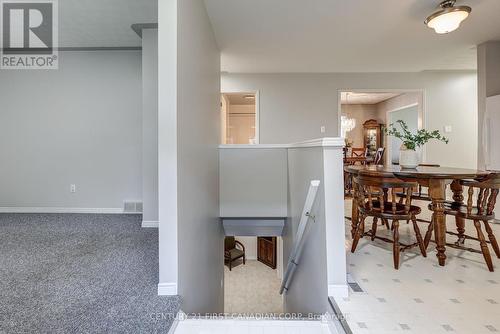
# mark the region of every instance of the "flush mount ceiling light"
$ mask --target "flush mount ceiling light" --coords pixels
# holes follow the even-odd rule
[[[456,1],[457,0],[445,0],[440,3],[441,10],[434,13],[427,18],[424,23],[430,28],[434,29],[436,33],[443,34],[451,32],[459,28],[461,22],[465,20],[469,15],[472,9],[468,6],[454,6]]]

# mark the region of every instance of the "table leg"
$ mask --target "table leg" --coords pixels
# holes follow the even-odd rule
[[[455,180],[451,185],[451,189],[453,192],[453,199],[457,206],[459,206],[463,204],[464,199],[463,192],[463,188],[459,181]],[[465,219],[460,217],[456,216],[456,224],[458,235],[458,239],[456,243],[458,245],[463,245],[465,241]]]
[[[430,196],[432,200],[432,207],[434,219],[434,231],[436,244],[437,256],[440,266],[444,266],[446,261],[446,257],[445,253],[446,247],[446,218],[444,212],[444,203],[446,196],[446,181],[441,179],[430,179],[429,182],[429,190]]]

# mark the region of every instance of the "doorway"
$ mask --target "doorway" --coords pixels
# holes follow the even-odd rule
[[[379,164],[399,164],[399,149],[402,143],[399,139],[385,136],[384,128],[390,124],[397,126],[396,121],[404,120],[412,131],[424,128],[424,90],[341,90],[339,94],[339,130],[346,142],[346,157],[355,154],[362,154],[366,156],[366,162],[370,163],[378,150],[383,150],[383,158]],[[425,151],[421,150],[421,160],[425,162]]]
[[[252,145],[259,143],[259,118],[258,101],[259,97],[258,92],[234,92],[230,93],[221,93],[221,144]]]

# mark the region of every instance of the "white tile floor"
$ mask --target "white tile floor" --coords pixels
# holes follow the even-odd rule
[[[346,248],[348,256],[348,271],[353,279],[364,289],[364,293],[351,293],[348,299],[336,300],[354,333],[390,333],[394,332],[417,333],[500,333],[500,260],[494,257],[496,272],[492,273],[488,271],[481,254],[478,254],[447,248],[447,263],[445,267],[438,267],[434,243],[429,245],[427,258],[421,257],[417,247],[402,254],[400,271],[393,268],[392,245],[377,241],[373,242],[366,238],[362,239],[355,253],[350,253],[351,240],[350,231],[350,222],[346,223]],[[402,224],[401,241],[414,239],[409,225]],[[467,240],[465,244],[478,249],[478,243]],[[454,222],[451,218],[448,223],[448,230],[454,230]],[[500,237],[500,225],[494,225],[495,234]],[[350,201],[346,201],[346,212],[350,213]],[[427,226],[423,222],[420,229],[425,233]],[[468,221],[468,234],[474,234]],[[422,216],[429,219],[430,213],[426,211]],[[427,203],[418,203],[423,209]],[[448,236],[448,241],[452,241],[453,236]],[[389,233],[380,227],[381,232]]]
[[[264,334],[330,334],[327,323],[319,321],[306,321],[292,320],[288,321],[270,320],[199,320],[190,319],[179,322],[174,334]]]
[[[282,297],[279,293],[281,282],[277,275],[277,271],[255,260],[248,260],[245,265],[239,264],[230,271],[225,265],[224,280],[224,291],[225,313],[240,313],[245,314],[258,313],[262,314],[275,313],[279,314],[283,312],[283,301]]]

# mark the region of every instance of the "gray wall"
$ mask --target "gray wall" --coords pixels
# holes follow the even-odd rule
[[[485,167],[485,163],[483,149],[481,145],[482,141],[483,131],[482,132],[484,115],[486,111],[486,97],[495,96],[500,94],[500,41],[493,41],[491,42],[484,43],[478,46],[478,144],[478,167],[482,169]]]
[[[219,170],[218,145],[220,137],[220,55],[206,11],[203,0],[178,0],[178,71],[177,82],[178,104],[177,108],[178,144],[177,166],[178,170],[178,207],[179,293],[183,299],[182,309],[187,312],[223,312],[223,236],[222,227],[219,221]]]
[[[0,117],[0,155],[2,160],[0,178],[0,207],[105,208],[123,208],[123,201],[141,199],[141,69],[141,51],[98,51],[92,52],[61,52],[59,70],[43,71],[0,71],[1,104]],[[77,193],[70,193],[70,184],[77,184]]]
[[[143,222],[158,222],[158,33],[157,29],[143,29],[142,34],[142,108],[142,188],[143,210]]]
[[[416,73],[343,73],[321,74],[223,74],[222,79],[222,91],[260,91],[260,144],[289,143],[327,136],[334,137],[338,135],[339,125],[338,90],[363,89],[406,89],[410,90],[423,89],[425,93],[426,128],[443,130],[445,125],[452,125],[454,132],[446,135],[451,139],[449,145],[435,143],[427,146],[427,160],[438,163],[444,166],[476,167],[477,161],[477,73],[473,71],[430,72]],[[322,125],[326,126],[326,133],[322,134],[319,129]],[[461,152],[461,155],[449,154],[449,152]]]
[[[282,148],[274,149],[220,149],[220,217],[287,217],[287,149]]]
[[[327,276],[327,263],[326,230],[323,161],[323,148],[296,149],[288,149],[288,217],[283,236],[283,249],[284,269],[290,254],[298,226],[311,180],[320,180],[321,184],[311,213],[316,216],[315,222],[309,224],[303,250],[299,264],[285,298],[285,312],[313,313],[320,314],[325,313],[327,309],[328,283]]]
[[[337,98],[335,90],[331,90],[330,79],[328,75],[310,74],[223,74],[221,83],[223,92],[238,92],[259,91],[260,116],[260,144],[285,144],[298,142],[321,137],[335,137],[338,132],[338,116],[335,112],[337,108]],[[325,124],[327,133],[322,134],[319,129]]]

